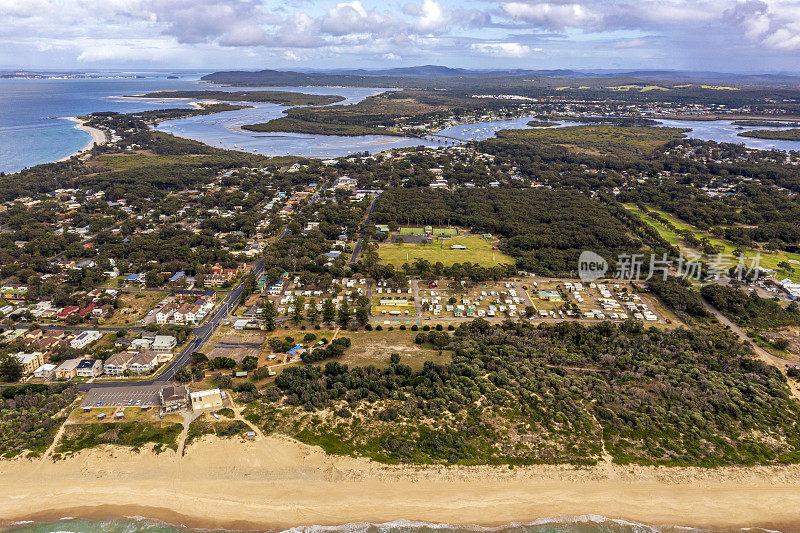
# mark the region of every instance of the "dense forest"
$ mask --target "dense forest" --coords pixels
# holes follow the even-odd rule
[[[649,282],[649,289],[665,303],[682,317],[707,318],[711,314],[705,309],[699,292],[691,288],[691,284],[686,278],[669,276],[664,279],[660,279],[656,277],[652,278]]]
[[[730,334],[717,330],[659,330],[631,322],[617,326],[609,323],[588,327],[568,322],[550,326],[506,322],[495,327],[480,319],[460,325],[451,335],[444,331],[420,332],[421,342],[451,350],[453,362],[442,365],[429,362],[416,373],[395,354],[384,368],[366,367],[349,368],[337,362],[287,368],[247,414],[268,431],[283,431],[337,453],[358,453],[384,462],[526,464],[542,462],[595,463],[605,450],[619,463],[715,466],[729,464],[768,464],[800,461],[800,408],[791,398],[784,378],[778,370],[759,361]]]
[[[36,453],[44,452],[52,441],[56,431],[66,414],[61,411],[73,402],[77,394],[76,388],[64,384],[56,385],[24,385],[8,387],[0,391],[0,457],[12,457],[26,450]]]
[[[741,326],[759,328],[765,328],[785,326],[800,326],[800,309],[795,301],[785,308],[775,300],[761,298],[755,293],[748,294],[736,288],[714,284],[707,284],[701,290],[702,296],[713,306],[734,322]]]
[[[440,226],[460,226],[469,228],[476,233],[490,233],[502,237],[500,249],[516,258],[519,269],[545,274],[570,272],[577,268],[577,258],[583,250],[592,250],[613,262],[619,254],[632,252],[640,248],[642,242],[629,236],[623,223],[611,213],[608,207],[575,191],[543,189],[459,189],[454,192],[424,188],[399,188],[386,191],[381,195],[372,216],[375,223],[422,224]]]

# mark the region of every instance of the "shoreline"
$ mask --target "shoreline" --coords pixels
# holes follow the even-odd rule
[[[182,458],[171,450],[160,454],[105,445],[59,461],[20,458],[0,461],[0,476],[7,488],[0,503],[0,519],[7,526],[23,520],[52,521],[66,517],[96,519],[145,517],[184,527],[249,531],[316,525],[333,526],[356,523],[382,523],[405,520],[435,524],[459,524],[489,527],[571,517],[597,516],[655,526],[711,528],[720,532],[753,526],[783,531],[800,531],[800,465],[772,467],[674,468],[603,464],[593,467],[545,465],[521,468],[493,467],[398,466],[375,463],[366,459],[326,455],[320,448],[307,446],[286,437],[272,436],[252,442],[205,437],[192,444]]]
[[[77,155],[80,155],[92,149],[96,143],[98,146],[106,144],[108,140],[106,134],[103,130],[85,125],[85,122],[77,117],[58,117],[75,123],[75,129],[89,133],[91,135],[91,139],[85,147],[69,155],[57,160],[56,162],[61,162],[66,161]]]

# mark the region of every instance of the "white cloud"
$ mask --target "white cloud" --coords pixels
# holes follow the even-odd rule
[[[384,30],[393,22],[391,18],[380,15],[376,10],[366,10],[359,0],[355,0],[348,3],[340,3],[327,11],[321,25],[323,31],[332,35],[345,35],[353,33],[373,33]]]
[[[414,28],[421,33],[428,33],[433,34],[438,33],[444,30],[450,20],[450,12],[435,0],[423,0],[422,5],[406,5],[404,9],[408,13],[416,15],[417,17],[414,23]]]
[[[476,56],[522,58],[546,47],[548,58],[561,58],[564,67],[595,60],[600,68],[615,65],[660,54],[687,68],[702,68],[698,58],[736,70],[744,67],[743,58],[748,58],[747,68],[793,69],[800,61],[800,0],[489,0],[467,3],[456,0],[403,0],[401,5],[380,0],[327,0],[321,4],[304,0],[90,0],[0,0],[0,64],[22,65],[32,58],[40,64],[68,60],[112,66],[116,63],[168,66],[237,63],[257,64],[258,58],[272,58],[294,63],[341,56],[373,62],[390,61],[471,65]],[[481,66],[491,66],[490,58]]]
[[[558,4],[546,2],[537,2],[531,3],[515,1],[501,4],[501,13],[514,20],[529,23],[549,29],[562,30],[567,27],[580,27],[594,25],[600,21],[600,17],[588,8],[578,3],[566,4]]]
[[[486,42],[482,43],[472,43],[471,49],[481,55],[493,57],[516,58],[527,56],[533,51],[541,51],[541,49],[531,49],[529,46],[518,43],[510,42]]]

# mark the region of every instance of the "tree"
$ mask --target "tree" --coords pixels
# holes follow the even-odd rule
[[[190,373],[186,367],[181,367],[175,372],[174,376],[174,380],[181,383],[187,383],[191,381],[192,377]]]
[[[338,318],[337,322],[342,328],[346,328],[350,324],[351,318],[351,313],[348,302],[346,297],[344,297],[338,311]]]
[[[356,311],[356,320],[359,326],[366,326],[369,321],[369,315],[366,307],[358,307]]]
[[[258,362],[258,358],[254,356],[247,356],[242,359],[241,368],[246,371],[251,371],[256,369]]]
[[[322,318],[323,322],[330,323],[333,321],[336,315],[336,310],[332,300],[329,298],[323,302],[322,314]]]
[[[233,369],[236,365],[235,361],[231,358],[227,357],[215,357],[209,361],[208,365],[209,369],[213,370],[218,369]]]
[[[22,365],[15,355],[6,354],[0,357],[0,376],[4,381],[13,382],[19,381],[23,373],[23,369]]]
[[[193,352],[190,356],[191,360],[194,365],[200,366],[208,362],[208,357],[201,352]]]
[[[264,304],[262,308],[262,319],[267,330],[271,331],[275,329],[275,319],[277,315],[277,312],[274,305],[271,301],[267,300]]]
[[[293,322],[297,324],[302,323],[304,316],[304,310],[305,298],[301,296],[295,300],[294,305],[294,310],[292,318]]]
[[[309,301],[309,308],[305,316],[312,325],[316,325],[319,318],[319,311],[316,306],[316,300],[312,298]]]

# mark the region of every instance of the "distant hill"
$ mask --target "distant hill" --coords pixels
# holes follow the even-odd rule
[[[583,74],[577,71],[569,70],[538,70],[516,69],[467,69],[433,65],[424,65],[411,67],[402,67],[387,69],[340,69],[311,71],[324,74],[367,76],[409,76],[432,77],[473,76],[519,76],[526,75],[563,77]]]
[[[217,72],[201,77],[206,81],[246,86],[261,85],[269,86],[290,85],[338,85],[372,87],[424,88],[431,89],[478,88],[482,86],[547,86],[568,85],[570,81],[581,80],[581,84],[592,87],[622,81],[629,83],[648,81],[695,83],[711,82],[744,87],[778,87],[795,88],[800,87],[800,76],[793,73],[738,74],[706,71],[699,72],[670,70],[606,70],[582,71],[566,69],[541,70],[519,69],[473,69],[455,68],[437,65],[422,65],[418,66],[383,69],[345,69],[298,71],[265,70],[257,71],[229,71]]]

